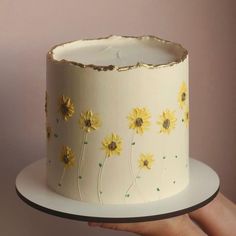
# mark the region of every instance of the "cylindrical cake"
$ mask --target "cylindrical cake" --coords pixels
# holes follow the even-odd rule
[[[106,204],[126,204],[154,201],[172,196],[182,191],[189,183],[189,93],[188,86],[188,52],[179,44],[174,43],[152,36],[133,37],[125,36],[111,36],[105,38],[82,40],[65,43],[54,47],[47,53],[47,85],[45,109],[46,113],[47,137],[47,178],[48,186],[59,194],[69,198],[91,203]]]

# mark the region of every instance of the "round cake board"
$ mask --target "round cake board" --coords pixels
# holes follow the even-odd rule
[[[218,175],[212,169],[202,162],[190,158],[190,181],[188,187],[179,193],[171,197],[152,202],[137,204],[106,204],[102,205],[93,203],[86,203],[70,199],[58,194],[49,188],[46,183],[46,159],[42,159],[24,168],[18,175],[16,179],[16,190],[19,197],[25,202],[32,207],[47,213],[58,216],[71,219],[83,221],[125,223],[148,221],[153,220],[159,220],[187,213],[197,209],[207,204],[215,198],[219,190],[220,181]]]

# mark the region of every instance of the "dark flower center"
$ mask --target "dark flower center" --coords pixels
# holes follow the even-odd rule
[[[142,118],[138,118],[135,120],[135,124],[137,127],[141,127],[143,123],[143,119]]]
[[[170,127],[170,121],[171,120],[167,119],[163,122],[163,126],[166,130],[167,129]]]
[[[148,166],[149,163],[148,160],[144,160],[143,163],[144,166]]]
[[[187,121],[189,118],[189,113],[187,111],[186,115]]]
[[[116,143],[113,141],[108,145],[108,149],[112,151],[116,149],[117,147]]]
[[[69,159],[67,155],[64,155],[63,157],[63,161],[66,165],[67,164],[69,163]]]
[[[68,106],[65,104],[61,104],[61,111],[63,115],[64,115],[68,114],[69,110]]]
[[[91,121],[92,120],[88,119],[84,121],[85,126],[87,127],[91,127],[92,126]]]
[[[184,91],[181,96],[181,100],[184,101],[186,100],[186,93]]]

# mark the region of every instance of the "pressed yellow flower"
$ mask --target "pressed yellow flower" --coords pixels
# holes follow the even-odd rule
[[[51,136],[51,130],[52,130],[50,126],[47,126],[46,129],[46,133],[48,140]]]
[[[139,134],[143,134],[145,130],[146,130],[149,128],[150,124],[150,117],[151,117],[150,113],[147,108],[134,108],[128,117],[129,123],[129,128],[135,130],[136,133]]]
[[[184,109],[182,108],[186,105],[186,101],[188,96],[187,86],[185,82],[182,82],[182,84],[179,91],[178,98],[178,102],[181,109]]]
[[[161,133],[165,133],[169,134],[175,127],[176,123],[177,120],[173,111],[169,111],[168,109],[161,114],[163,115],[160,115],[159,120],[157,122],[158,125],[160,125],[160,131]]]
[[[101,123],[99,117],[90,110],[80,114],[80,117],[79,122],[80,126],[84,131],[88,132],[88,133],[97,129],[101,126]]]
[[[139,160],[138,159],[139,165],[140,168],[149,169],[147,170],[151,169],[152,166],[154,161],[153,155],[148,153],[149,154],[141,154]]]
[[[70,118],[71,118],[75,111],[74,105],[73,104],[70,98],[66,96],[62,95],[60,99],[60,104],[59,102],[60,110],[60,111],[65,121],[66,121]]]
[[[66,168],[70,168],[68,167],[74,166],[75,162],[75,157],[73,152],[72,149],[67,146],[63,146],[61,154],[61,160],[64,164],[65,169]]]
[[[183,121],[186,125],[186,127],[189,123],[189,109],[190,108],[186,107],[184,112],[184,116]]]
[[[102,145],[102,149],[105,150],[106,156],[109,157],[120,155],[122,150],[122,140],[117,134],[111,133],[113,134],[109,135],[103,140]]]

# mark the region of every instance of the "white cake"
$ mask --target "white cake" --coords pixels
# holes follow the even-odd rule
[[[189,184],[189,103],[188,80],[188,52],[180,45],[151,36],[134,37],[110,36],[111,37],[88,40],[80,40],[59,45],[51,49],[47,55],[47,82],[46,103],[45,107],[47,120],[47,179],[49,187],[58,193],[72,199],[91,203],[108,204],[140,203],[154,201],[172,196],[180,192]]]

